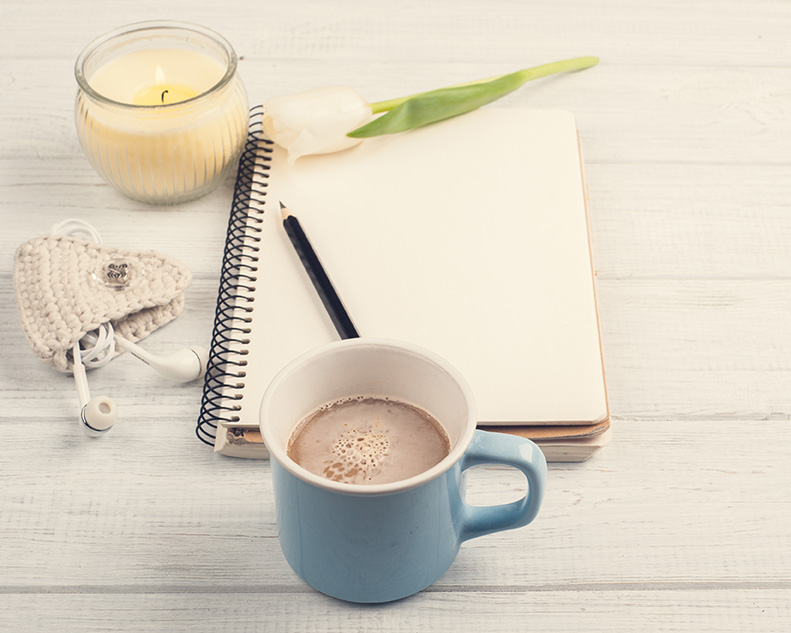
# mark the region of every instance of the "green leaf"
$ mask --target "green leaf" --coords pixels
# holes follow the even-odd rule
[[[384,115],[347,134],[354,138],[364,138],[401,132],[460,115],[492,102],[514,91],[530,80],[559,72],[578,70],[595,65],[599,59],[595,57],[580,57],[526,69],[487,80],[444,88],[372,105],[373,112],[377,112],[392,108]]]

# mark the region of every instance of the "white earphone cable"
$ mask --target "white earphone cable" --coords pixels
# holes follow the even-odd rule
[[[79,341],[80,355],[83,364],[88,368],[97,368],[105,366],[111,361],[114,356],[115,350],[115,336],[113,326],[108,322],[100,325],[97,329],[85,334]]]
[[[97,230],[89,223],[80,219],[70,218],[55,224],[51,229],[52,234],[68,235],[92,241],[98,244],[102,243],[101,238]]]

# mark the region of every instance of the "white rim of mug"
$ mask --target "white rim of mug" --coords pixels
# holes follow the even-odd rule
[[[270,383],[264,395],[259,412],[259,425],[263,438],[272,458],[293,475],[317,487],[339,493],[353,495],[378,495],[402,492],[419,486],[434,479],[450,469],[462,456],[472,441],[476,428],[476,412],[473,392],[463,375],[445,359],[432,351],[410,343],[389,339],[363,338],[354,338],[334,342],[311,350],[296,358],[279,371]],[[351,484],[332,481],[311,472],[294,462],[277,442],[269,440],[262,416],[279,385],[292,373],[302,365],[318,357],[333,353],[335,349],[352,346],[385,347],[407,352],[428,360],[450,376],[459,386],[468,404],[468,414],[473,422],[463,431],[455,445],[444,459],[431,468],[415,476],[399,481],[382,484]]]
[[[167,20],[137,22],[126,25],[105,33],[92,41],[81,51],[75,62],[74,72],[79,88],[90,97],[99,102],[132,110],[147,111],[157,111],[191,104],[217,92],[229,83],[235,74],[238,66],[238,56],[229,41],[218,33],[206,27],[186,22]],[[211,40],[225,50],[228,57],[227,66],[224,74],[215,84],[194,97],[170,104],[140,105],[113,100],[98,92],[92,87],[84,72],[85,62],[103,45],[117,38],[135,33],[149,31],[153,33],[159,30],[181,31],[197,33]]]

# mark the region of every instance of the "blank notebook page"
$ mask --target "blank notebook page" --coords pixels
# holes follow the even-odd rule
[[[275,148],[266,197],[241,423],[257,424],[258,409],[264,390],[276,371],[300,353],[339,338],[282,226],[279,201],[297,216],[362,336],[398,339],[424,346],[445,357],[463,373],[475,394],[481,424],[586,424],[608,417],[577,131],[572,114],[562,111],[485,108],[414,131],[366,140],[351,150],[330,155],[301,158],[289,166],[281,149]]]

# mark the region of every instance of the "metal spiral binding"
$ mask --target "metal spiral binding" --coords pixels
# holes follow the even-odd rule
[[[247,346],[250,333],[249,325],[256,279],[261,228],[262,224],[272,142],[263,137],[263,107],[258,105],[250,110],[250,121],[246,143],[240,159],[226,237],[210,351],[196,430],[197,438],[213,447],[219,423],[238,421],[239,404],[244,386]]]

